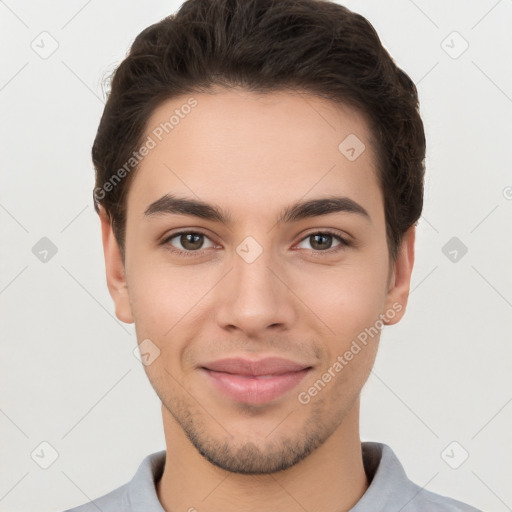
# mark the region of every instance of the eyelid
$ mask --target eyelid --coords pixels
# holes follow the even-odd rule
[[[184,229],[164,235],[164,236],[160,244],[165,246],[170,245],[170,240],[183,235],[190,234],[201,235],[208,239],[212,243],[213,247],[219,245],[210,235],[203,231],[203,229],[187,228],[189,229]],[[195,255],[203,254],[206,249],[200,249],[196,251],[184,250],[171,246],[170,251],[176,253],[180,254]]]
[[[329,235],[339,240],[339,245],[325,250],[324,251],[311,249],[309,252],[315,255],[331,255],[354,245],[351,239],[351,237],[329,228],[315,228],[303,235],[294,246],[298,245],[308,238],[316,234]],[[181,235],[188,234],[194,234],[201,235],[210,240],[213,245],[220,245],[208,234],[201,228],[190,228],[186,229],[182,229],[164,236],[160,245],[168,246],[170,240]],[[205,249],[201,249],[194,251],[177,249],[172,246],[171,245],[169,251],[175,254],[190,256],[198,256],[203,255],[206,250],[211,249],[211,247]]]
[[[310,252],[316,255],[329,254],[333,254],[340,250],[355,245],[352,241],[350,236],[341,233],[337,230],[327,228],[321,229],[315,228],[302,236],[296,245],[300,244],[305,240],[314,235],[329,235],[339,240],[340,244],[334,247],[323,251],[317,250],[310,250]]]
[[[301,236],[300,241],[304,240],[306,238],[315,234],[328,234],[337,237],[341,239],[347,243],[351,243],[352,237],[348,233],[332,228],[313,228]]]

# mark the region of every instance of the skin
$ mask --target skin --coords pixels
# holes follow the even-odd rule
[[[307,405],[299,402],[298,393],[309,389],[363,331],[385,315],[385,324],[397,323],[405,313],[414,258],[414,226],[405,234],[396,262],[389,261],[382,194],[378,184],[371,135],[364,118],[356,111],[307,94],[284,92],[261,95],[239,89],[220,89],[214,94],[193,94],[199,104],[141,161],[127,197],[126,253],[124,264],[106,212],[100,210],[108,285],[119,320],[135,324],[138,341],[149,339],[160,349],[160,356],[144,369],[161,402],[167,457],[163,475],[156,488],[164,510],[233,511],[348,511],[363,495],[369,484],[364,470],[359,433],[360,393],[374,364],[380,336],[375,336]],[[313,370],[297,387],[270,403],[255,405],[234,401],[214,389],[197,367],[206,362],[233,356],[256,358],[279,356],[310,365]],[[276,223],[280,210],[296,201],[327,197],[334,194],[349,197],[365,208],[371,217],[340,211],[281,225]],[[167,193],[215,204],[231,214],[234,222],[229,226],[187,215],[143,215],[149,205]],[[152,114],[146,135],[188,100],[188,95],[162,103]],[[348,134],[356,134],[367,148],[355,161],[349,161],[337,148]],[[263,253],[250,264],[235,251],[248,235],[258,241]],[[328,228],[352,243],[338,251],[340,240],[329,235],[317,245],[312,235]],[[179,237],[163,241],[182,229],[206,234],[194,245]],[[170,249],[201,252],[197,258],[172,253]],[[394,318],[389,317],[395,303]]]

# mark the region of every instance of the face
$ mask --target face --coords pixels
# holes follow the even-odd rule
[[[162,402],[169,428],[180,429],[204,458],[227,471],[251,474],[269,473],[291,467],[315,450],[340,428],[355,404],[373,366],[382,325],[398,322],[405,310],[413,257],[414,229],[408,232],[395,263],[389,261],[382,194],[379,187],[371,136],[365,121],[357,112],[309,95],[284,93],[262,95],[234,89],[193,95],[197,105],[185,109],[189,96],[165,102],[151,116],[146,134],[156,143],[142,160],[128,192],[124,267],[106,215],[102,217],[108,283],[120,320],[135,323],[138,342],[144,342],[152,362],[143,368]],[[251,364],[275,356],[297,365],[259,367]],[[178,108],[179,120],[167,134],[160,128]],[[227,358],[243,359],[230,364],[217,362]]]

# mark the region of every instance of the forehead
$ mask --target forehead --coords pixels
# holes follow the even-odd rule
[[[135,208],[140,215],[146,206],[168,192],[247,210],[251,205],[260,210],[274,203],[277,207],[301,198],[307,199],[328,194],[349,196],[379,216],[382,212],[382,199],[377,179],[376,159],[370,131],[363,115],[352,108],[300,92],[278,92],[259,94],[239,89],[220,90],[213,94],[205,93],[185,95],[163,102],[149,118],[144,139],[152,147],[140,162],[128,195],[128,210]]]

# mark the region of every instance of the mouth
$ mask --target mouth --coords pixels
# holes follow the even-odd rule
[[[279,358],[268,358],[258,361],[252,361],[239,358],[231,358],[209,363],[204,366],[200,367],[200,371],[205,375],[209,384],[217,391],[235,401],[250,404],[264,404],[277,399],[297,386],[312,369],[312,367]]]

